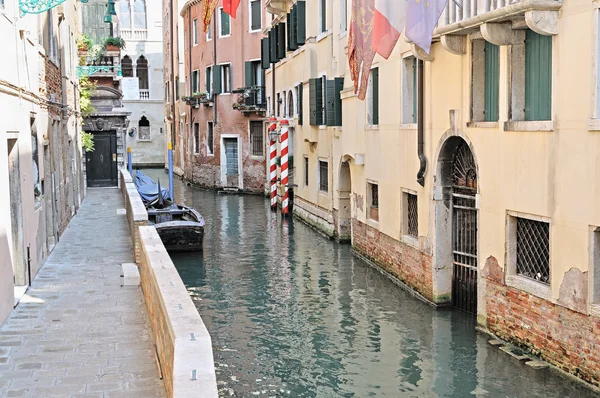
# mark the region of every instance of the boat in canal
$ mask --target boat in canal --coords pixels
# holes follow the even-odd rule
[[[157,184],[148,176],[137,169],[135,177],[135,185],[147,209],[149,225],[154,225],[167,251],[172,252],[186,252],[201,251],[203,247],[204,230],[205,222],[200,213],[194,209],[186,206],[173,203],[169,190],[161,188],[159,179]]]

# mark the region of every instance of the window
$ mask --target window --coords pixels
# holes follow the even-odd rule
[[[207,31],[206,34],[206,40],[209,41],[212,39],[212,33],[214,29],[214,17],[212,18]]]
[[[367,125],[379,125],[379,114],[378,103],[379,97],[378,93],[379,89],[378,84],[379,79],[378,72],[378,67],[371,70],[369,78],[367,92]]]
[[[324,161],[319,161],[319,190],[323,192],[328,192],[328,162]]]
[[[262,11],[261,0],[252,0],[249,2],[250,10],[250,32],[256,31],[260,31],[262,27]]]
[[[138,138],[141,141],[147,141],[151,139],[150,132],[150,125],[149,120],[145,117],[147,116],[142,116],[138,124],[139,129]]]
[[[600,227],[596,227],[593,231],[591,236],[592,244],[592,263],[591,265],[593,282],[592,280],[592,300],[593,304],[600,304]]]
[[[191,94],[195,93],[199,91],[199,71],[193,71],[192,74],[192,82],[191,80],[192,86],[192,92]]]
[[[316,79],[309,79],[309,103],[310,107],[309,114],[310,120],[309,124],[315,126],[323,125],[323,96],[322,92],[323,88],[322,78]]]
[[[132,62],[131,58],[127,55],[125,55],[121,61],[121,65],[122,75],[124,77],[133,77],[133,69]]]
[[[34,200],[35,208],[37,209],[41,206],[42,202],[42,191],[40,179],[39,168],[39,156],[38,147],[37,126],[35,118],[30,118],[31,146],[33,175],[32,175],[34,194]],[[56,125],[59,122],[54,122],[53,126],[55,129],[54,134],[58,134]]]
[[[231,32],[230,22],[230,18],[229,14],[225,13],[223,10],[223,8],[219,8],[219,17],[220,33],[220,37],[230,36]]]
[[[263,125],[262,121],[250,121],[250,140],[252,151],[252,156],[264,156],[263,131]]]
[[[212,66],[211,68],[210,66],[206,68],[206,83],[205,88],[206,86],[206,91],[209,95],[210,98],[212,91]]]
[[[298,124],[301,125],[303,124],[303,85],[301,82],[296,88],[296,92],[297,104]]]
[[[550,284],[550,270],[549,263],[550,259],[549,246],[549,223],[546,222],[536,221],[526,218],[516,217],[516,270],[517,274],[537,281],[546,284]]]
[[[194,150],[194,154],[199,154],[199,123],[194,123],[193,130],[193,138],[194,142],[193,146]]]
[[[528,30],[526,34],[525,65],[525,120],[551,120],[551,95],[552,61],[552,36],[544,36]]]
[[[322,106],[321,108],[322,120],[323,118],[322,124],[325,125],[327,124],[325,108],[326,106],[326,89],[327,79],[325,75],[321,77],[321,88],[322,86],[321,95],[321,102]]]
[[[288,118],[292,118],[294,115],[295,109],[294,105],[293,94],[292,90],[289,90],[288,93],[287,109],[288,111]]]
[[[197,25],[197,19],[194,19],[193,22],[192,29],[193,41],[193,45],[197,45],[198,44]]]
[[[403,59],[403,73],[402,106],[402,124],[413,124],[417,123],[417,59],[414,57],[408,57]]]
[[[343,32],[342,33],[347,31],[348,20],[347,19],[347,0],[340,0],[340,8],[341,6],[340,13],[340,32]]]
[[[276,116],[279,117],[280,117],[281,113],[281,102],[282,104],[281,94],[279,93],[278,92],[276,97],[277,99],[277,109]]]
[[[231,91],[231,75],[230,71],[231,67],[231,64],[222,64],[224,65],[220,65],[221,73],[221,88],[220,92],[223,93],[230,93]]]
[[[213,155],[214,145],[213,127],[213,123],[214,122],[211,121],[207,122],[207,152],[209,155]]]
[[[337,78],[325,81],[324,116],[326,126],[342,126],[342,113],[341,92],[343,88],[343,78]]]
[[[323,33],[327,31],[327,20],[326,22],[327,16],[327,0],[318,0],[319,2],[319,33]]]
[[[120,29],[124,29],[128,30],[131,29],[132,24],[131,23],[131,19],[130,2],[127,0],[121,0],[117,3],[119,3],[119,19]]]
[[[281,96],[282,106],[282,117],[286,117],[287,115],[286,98],[286,91],[283,91]]]
[[[305,155],[304,158],[304,186],[307,187],[308,187],[309,183],[309,161],[308,156]]]
[[[378,221],[379,198],[378,191],[378,185],[374,183],[368,183],[367,191],[368,195],[368,206],[369,210],[368,217],[373,220]]]
[[[146,20],[146,6],[144,0],[135,0],[133,7],[133,25],[134,29],[147,29]]]
[[[471,120],[475,122],[493,122],[498,121],[499,75],[499,47],[484,40],[473,40],[472,47],[472,110]]]
[[[137,61],[136,70],[139,82],[139,90],[149,90],[148,73],[148,64],[146,59],[142,54]]]
[[[403,216],[404,214],[403,227],[404,234],[418,239],[418,204],[417,195],[413,193],[405,192],[403,194]]]

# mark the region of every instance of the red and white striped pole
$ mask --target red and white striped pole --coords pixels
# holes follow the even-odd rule
[[[276,185],[277,181],[277,165],[276,167],[277,144],[276,140],[272,138],[274,135],[277,125],[277,118],[273,115],[269,120],[271,124],[269,128],[270,136],[269,150],[270,156],[270,198],[270,202],[271,210],[276,211],[277,207],[277,189]]]
[[[288,136],[289,122],[284,119],[280,122],[281,130],[281,183],[284,188],[284,193],[282,203],[282,215],[286,216],[288,212],[289,199],[288,194]]]

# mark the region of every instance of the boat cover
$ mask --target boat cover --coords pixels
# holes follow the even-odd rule
[[[158,200],[158,192],[159,186],[148,176],[139,170],[136,170],[134,181],[139,194],[145,204],[152,203]],[[170,194],[168,188],[161,188],[162,198],[166,201],[171,199]]]

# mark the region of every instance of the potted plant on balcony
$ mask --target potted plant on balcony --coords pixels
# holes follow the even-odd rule
[[[79,52],[87,52],[94,44],[92,39],[86,34],[79,34],[77,38],[77,47]]]
[[[207,92],[199,92],[197,91],[193,93],[192,96],[193,99],[201,102],[205,102],[207,100],[208,94]]]
[[[112,36],[107,38],[104,42],[104,47],[106,51],[118,51],[121,49],[125,49],[126,45],[125,41],[122,37],[118,36],[119,37],[112,37]]]

